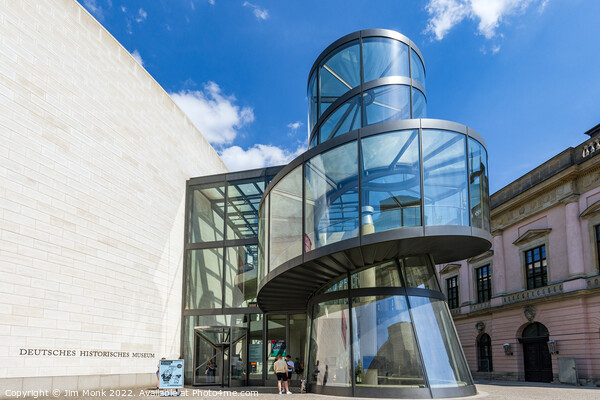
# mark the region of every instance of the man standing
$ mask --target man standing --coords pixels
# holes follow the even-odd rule
[[[277,355],[277,360],[274,364],[273,367],[277,378],[279,394],[282,394],[282,380],[283,382],[283,390],[285,390],[287,394],[290,394],[287,378],[287,371],[288,367],[286,363],[282,358],[281,354]]]
[[[287,368],[288,376],[288,388],[291,383],[292,379],[292,375],[294,371],[294,363],[291,359],[291,356],[287,354],[286,359]]]

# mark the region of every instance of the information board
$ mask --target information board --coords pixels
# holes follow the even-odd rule
[[[160,360],[159,371],[159,389],[179,388],[183,388],[184,364],[184,360]]]

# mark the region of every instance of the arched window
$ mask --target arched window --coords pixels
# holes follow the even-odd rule
[[[478,372],[489,372],[493,371],[492,356],[491,339],[488,334],[484,333],[480,337],[477,342],[479,359],[478,362]]]

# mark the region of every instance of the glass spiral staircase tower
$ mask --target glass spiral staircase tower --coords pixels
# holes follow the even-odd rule
[[[319,56],[311,70],[308,81],[310,149],[282,169],[268,185],[260,203],[259,235],[258,306],[265,312],[305,312],[309,315],[306,371],[310,392],[351,396],[431,398],[473,395],[476,391],[434,268],[434,263],[446,263],[478,255],[491,247],[489,216],[487,154],[485,143],[477,132],[459,123],[426,118],[425,70],[422,55],[412,41],[397,32],[377,29],[355,32],[336,41]]]

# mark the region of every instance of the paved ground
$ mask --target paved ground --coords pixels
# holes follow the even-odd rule
[[[461,399],[513,400],[600,400],[600,388],[588,386],[584,387],[576,387],[568,385],[554,384],[543,384],[519,382],[494,381],[477,384],[478,395]],[[190,388],[184,389],[179,399],[183,398],[196,400],[205,399],[218,399],[245,398],[271,400],[286,398],[289,396],[276,394],[276,388],[256,387],[246,387],[229,390],[222,390]],[[155,399],[159,396],[155,390],[133,389],[135,390],[105,391],[74,392],[66,397],[64,392],[58,393],[50,393],[50,396],[39,395],[38,399],[55,399],[59,398],[74,399],[98,399],[102,398],[121,399]],[[351,398],[329,396],[310,394],[298,394],[298,388],[293,388],[294,393],[290,398],[299,397],[305,400],[347,400]]]

